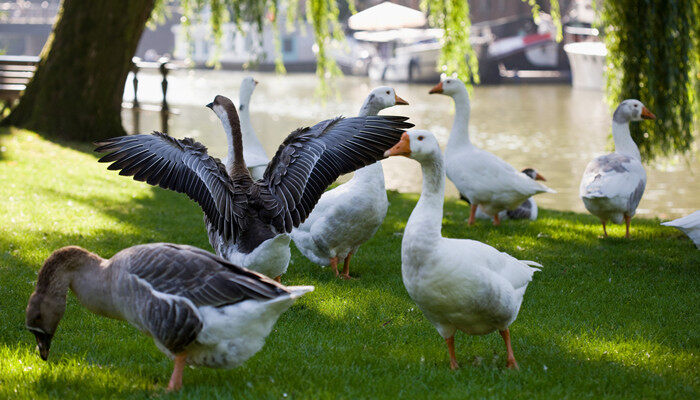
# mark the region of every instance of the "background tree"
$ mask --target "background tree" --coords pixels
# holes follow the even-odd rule
[[[605,0],[603,4],[601,14],[608,54],[607,85],[608,97],[611,107],[616,107],[620,101],[629,98],[638,98],[658,117],[652,124],[634,124],[630,126],[632,137],[639,146],[643,157],[648,159],[676,152],[686,152],[692,149],[693,134],[697,127],[700,105],[698,101],[700,65],[700,0]]]

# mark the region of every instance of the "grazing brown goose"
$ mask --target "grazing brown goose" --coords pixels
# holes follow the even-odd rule
[[[111,152],[98,161],[112,163],[108,168],[140,181],[185,193],[202,206],[211,244],[219,255],[234,263],[272,277],[278,277],[286,271],[290,257],[288,233],[305,220],[327,187],[339,176],[375,162],[383,157],[383,152],[398,142],[404,130],[414,125],[406,122],[408,118],[396,116],[373,116],[329,119],[312,127],[297,129],[286,138],[269,164],[261,180],[254,181],[247,170],[243,155],[240,124],[236,109],[231,100],[223,96],[217,96],[208,106],[219,116],[225,128],[233,133],[234,161],[228,173],[220,161],[208,155],[205,146],[188,138],[179,141],[161,133],[116,137],[96,143],[98,152]]]
[[[240,365],[263,347],[265,339],[281,314],[293,304],[296,298],[313,290],[313,286],[284,286],[264,276],[237,266],[215,255],[195,247],[165,243],[157,243],[136,246],[122,250],[108,260],[76,246],[65,247],[54,252],[44,263],[39,273],[36,289],[29,300],[26,312],[26,327],[35,335],[41,358],[47,361],[52,339],[65,310],[67,292],[69,287],[82,304],[92,312],[110,318],[125,320],[154,339],[156,346],[176,363],[168,387],[169,391],[181,388],[183,368],[186,364],[221,368],[232,368]]]

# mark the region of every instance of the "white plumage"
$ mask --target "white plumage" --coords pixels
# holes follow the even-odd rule
[[[676,228],[680,230],[684,233],[691,239],[698,249],[700,249],[700,210],[698,210],[689,215],[675,220],[662,223],[662,225]]]
[[[468,125],[470,110],[469,97],[466,87],[458,78],[447,78],[434,87],[430,92],[444,94],[453,98],[455,105],[456,112],[451,133],[445,151],[445,165],[447,177],[453,182],[461,194],[468,199],[472,206],[472,210],[469,223],[474,223],[476,209],[481,209],[487,214],[493,217],[495,226],[501,222],[497,214],[504,210],[513,210],[529,197],[542,192],[556,193],[553,190],[531,179],[492,153],[478,148],[471,143],[468,131]]]
[[[380,161],[355,171],[352,180],[324,193],[306,221],[292,231],[291,235],[298,249],[311,261],[319,265],[330,265],[338,277],[337,263],[344,259],[344,268],[341,277],[349,280],[349,265],[352,255],[356,253],[360,245],[372,238],[381,225],[386,215],[388,206],[383,170]],[[380,110],[399,104],[408,104],[397,95],[392,87],[382,86],[371,91],[361,108],[358,116],[376,115]]]
[[[443,212],[445,175],[442,156],[436,138],[428,131],[412,131],[407,133],[398,145],[387,151],[387,155],[407,154],[421,163],[423,174],[423,186],[421,196],[407,223],[403,236],[401,253],[403,282],[409,294],[440,334],[447,342],[451,358],[451,366],[456,369],[457,363],[454,354],[454,335],[457,330],[474,335],[482,335],[498,330],[505,340],[508,353],[508,366],[518,368],[510,344],[509,326],[516,319],[528,284],[537,269],[529,265],[541,266],[535,262],[518,260],[483,243],[472,240],[443,238],[441,234]]]

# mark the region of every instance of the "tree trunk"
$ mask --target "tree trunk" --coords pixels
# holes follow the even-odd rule
[[[125,134],[121,121],[121,104],[126,78],[130,69],[131,61],[146,23],[154,7],[154,0],[124,0],[116,1],[94,0],[64,0],[52,33],[42,51],[41,60],[19,103],[2,123],[26,128],[48,135],[74,140],[88,141]]]

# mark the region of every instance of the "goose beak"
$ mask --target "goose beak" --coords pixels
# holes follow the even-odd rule
[[[52,337],[52,335],[37,331],[31,331],[35,336],[37,343],[37,347],[39,351],[39,354],[42,360],[47,361],[49,354]]]
[[[384,152],[384,157],[397,156],[399,155],[408,156],[411,154],[410,143],[410,139],[408,133],[404,132],[401,137],[400,141],[394,146],[388,150]]]
[[[409,105],[409,103],[401,98],[397,95],[395,93],[395,104],[398,105]]]
[[[543,176],[538,173],[536,173],[535,180],[546,181],[546,180]]]
[[[432,88],[429,92],[429,94],[434,94],[439,93],[437,94],[443,93],[442,82],[440,82]]]
[[[206,107],[212,109],[213,111],[213,102],[209,102],[211,103],[206,104]]]
[[[650,110],[643,106],[641,114],[642,119],[656,119],[656,117]]]

